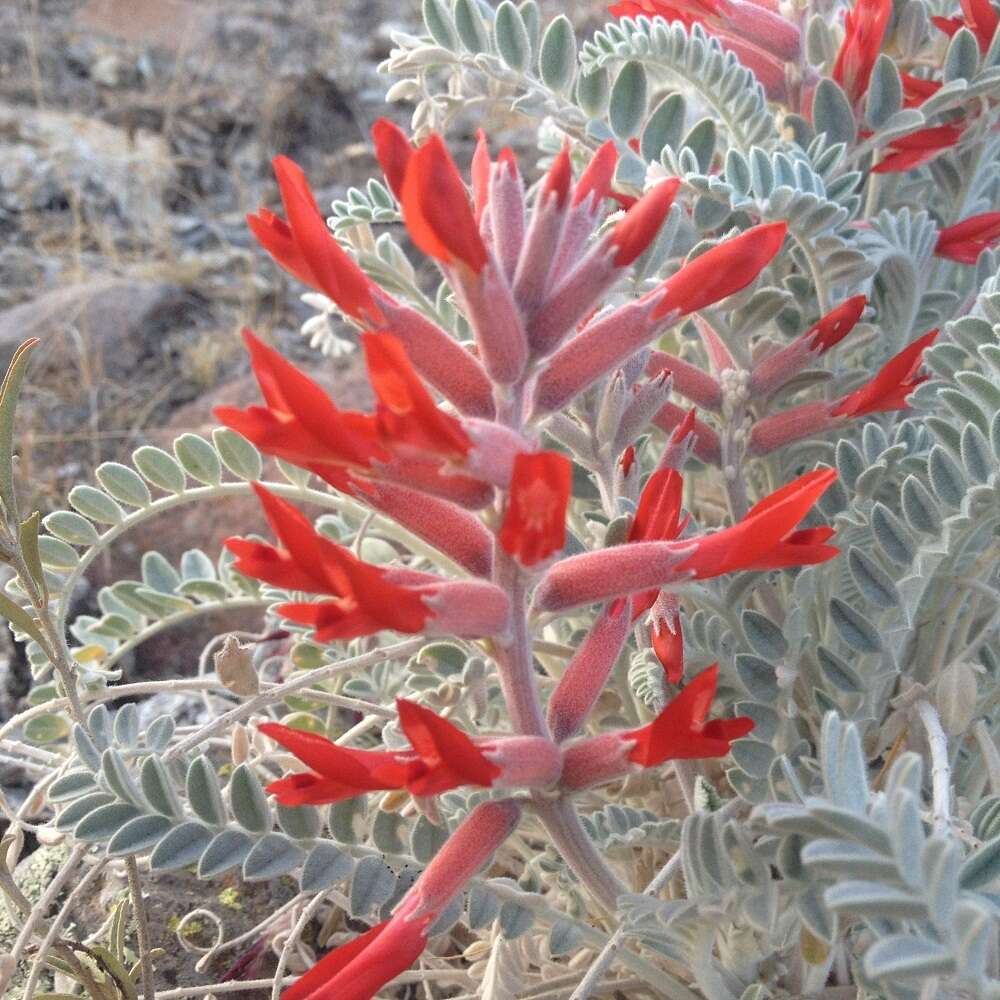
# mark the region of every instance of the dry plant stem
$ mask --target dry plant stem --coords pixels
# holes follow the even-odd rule
[[[274,982],[271,992],[271,1000],[278,1000],[281,991],[287,963],[296,942],[309,922],[313,917],[326,898],[328,894],[324,892],[318,894],[303,910],[298,919],[290,931],[279,956],[276,970],[274,976]],[[347,904],[347,900],[341,899],[341,904]]]
[[[935,832],[946,835],[950,826],[950,790],[951,778],[946,734],[943,729],[936,709],[927,700],[919,700],[915,706],[926,732],[931,758],[932,803]]]
[[[148,918],[142,894],[141,882],[135,856],[128,856],[125,860],[128,881],[137,928],[137,943],[139,952],[142,986],[145,1000],[155,1000],[155,989]]]
[[[600,953],[568,1000],[587,1000],[594,991],[614,960],[624,941],[625,935],[625,927],[620,925]],[[655,896],[663,887],[667,885],[681,867],[682,855],[678,850],[647,886],[643,894],[647,896]]]

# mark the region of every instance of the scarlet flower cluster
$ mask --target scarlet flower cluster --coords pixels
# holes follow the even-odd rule
[[[635,621],[649,619],[652,645],[672,685],[684,679],[679,587],[687,581],[822,562],[836,555],[831,527],[800,527],[835,475],[829,470],[810,471],[751,506],[736,523],[715,531],[696,530],[682,508],[684,463],[691,453],[719,462],[723,447],[715,430],[665,398],[670,387],[706,410],[719,412],[727,396],[721,371],[736,364],[700,312],[751,285],[777,254],[786,236],[784,223],[760,225],[709,248],[639,298],[604,310],[601,302],[654,240],[680,189],[676,178],[660,182],[596,237],[611,199],[617,152],[608,142],[575,181],[568,147],[559,152],[529,205],[517,160],[506,150],[494,162],[481,135],[468,188],[438,135],[415,148],[397,127],[382,121],[374,129],[376,151],[413,243],[438,264],[475,337],[467,346],[415,307],[392,296],[364,273],[327,228],[300,169],[281,157],[275,165],[287,219],[262,209],[250,219],[254,233],[280,266],[327,296],[358,325],[375,402],[371,413],[342,409],[313,381],[249,332],[246,338],[263,405],[217,410],[218,418],[269,454],[300,466],[437,548],[468,575],[454,579],[395,564],[374,566],[321,532],[288,501],[257,487],[275,542],[236,537],[227,541],[236,570],[288,595],[277,613],[328,643],[387,631],[481,640],[494,658],[515,733],[471,733],[418,703],[400,698],[395,707],[408,748],[360,749],[271,722],[259,728],[300,762],[267,789],[286,805],[330,803],[375,790],[403,790],[424,799],[458,787],[529,792],[567,800],[580,790],[676,759],[722,756],[753,727],[750,719],[709,719],[719,677],[714,665],[687,682],[653,721],[638,728],[594,735],[583,731]],[[328,955],[285,994],[293,1000],[365,1000],[418,957],[434,920],[519,822],[519,803],[508,797],[488,802],[472,811],[387,921]],[[623,545],[566,555],[567,525],[573,518],[574,465],[567,453],[540,446],[542,423],[608,375],[619,381],[628,365],[631,397],[614,434],[629,443],[656,426],[670,434],[655,469],[644,483]],[[761,359],[749,375],[753,398],[762,400],[850,333],[866,306],[860,295],[839,305],[788,346]],[[592,603],[601,609],[543,708],[533,685],[530,616],[552,616]],[[894,358],[869,384],[823,407],[818,429],[834,428],[845,419],[905,405],[931,333]],[[708,375],[678,357],[649,349],[662,331],[693,314],[718,370]],[[796,435],[767,427],[750,440],[761,453]],[[619,466],[622,479],[633,483],[642,471],[634,447],[626,447]],[[745,16],[732,0],[712,16]]]

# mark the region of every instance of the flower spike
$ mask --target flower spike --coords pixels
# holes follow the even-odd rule
[[[403,184],[409,161],[414,151],[410,141],[400,127],[386,118],[381,118],[376,121],[371,130],[376,156],[390,189],[398,200],[402,197]]]

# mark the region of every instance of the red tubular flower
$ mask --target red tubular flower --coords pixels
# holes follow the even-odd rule
[[[319,642],[360,637],[386,629],[407,633],[461,634],[472,636],[499,634],[507,627],[507,598],[499,588],[485,582],[447,581],[431,575],[398,569],[383,569],[361,561],[343,547],[317,532],[296,508],[255,483],[255,490],[281,547],[237,537],[226,540],[226,547],[237,557],[233,567],[239,572],[279,588],[329,596],[334,599],[309,603],[293,602],[280,605],[278,611],[288,620],[313,627]]]
[[[385,118],[379,118],[373,126],[371,132],[374,143],[376,156],[389,187],[398,200],[402,198],[403,183],[409,161],[414,151],[412,145],[404,132],[394,123]]]
[[[469,453],[472,443],[459,421],[439,408],[412,367],[402,343],[391,334],[367,334],[362,336],[371,385],[378,399],[376,418],[380,432],[394,450],[401,449],[420,455],[435,454],[447,458],[462,459]]]
[[[756,226],[737,236],[722,242],[687,263],[674,275],[647,297],[658,299],[652,318],[657,319],[670,315],[682,316],[697,311],[724,299],[748,286],[774,258],[780,249],[787,231],[786,222],[776,222]]]
[[[572,203],[575,206],[582,204],[590,196],[592,206],[599,206],[611,193],[614,175],[618,160],[617,148],[613,140],[608,140],[597,151],[581,175],[574,189]]]
[[[650,613],[650,638],[651,646],[665,672],[668,681],[673,684],[680,684],[684,669],[684,643],[677,597],[666,591],[660,591]]]
[[[889,153],[872,169],[872,173],[884,173],[903,172],[925,164],[946,150],[957,145],[965,130],[965,125],[961,122],[925,128],[891,141],[889,145]]]
[[[927,378],[916,374],[922,365],[924,351],[934,342],[939,332],[936,328],[919,338],[892,358],[883,366],[872,380],[838,401],[831,410],[831,416],[858,417],[866,414],[907,409],[907,396]]]
[[[610,243],[615,247],[614,266],[619,268],[629,266],[651,245],[670,209],[680,186],[680,179],[670,178],[659,183],[640,198],[615,227],[610,236]]]
[[[651,375],[664,371],[669,372],[673,379],[672,389],[704,409],[715,411],[720,410],[722,399],[722,390],[719,381],[701,368],[684,359],[662,351],[655,350],[650,353],[645,373]]]
[[[866,295],[858,295],[846,300],[825,315],[805,333],[787,346],[774,352],[756,364],[751,372],[750,389],[752,399],[768,396],[795,376],[815,357],[831,349],[848,335],[859,321],[867,304]]]
[[[718,531],[674,541],[642,541],[563,559],[551,566],[534,593],[534,606],[541,611],[559,611],[636,592],[663,587],[687,579],[703,579],[741,570],[759,571],[824,562],[839,553],[836,548],[824,543],[834,534],[830,528],[796,530],[797,525],[836,477],[834,470],[819,470],[805,475],[760,501],[738,524]]]
[[[373,284],[344,250],[330,231],[317,206],[304,174],[299,166],[285,156],[274,159],[274,167],[287,217],[288,223],[265,209],[247,217],[249,227],[260,243],[280,265],[304,283],[326,294],[347,314],[362,322],[376,324],[383,319],[372,294]]]
[[[370,1000],[389,982],[412,965],[426,946],[428,929],[473,876],[483,867],[515,828],[520,816],[520,809],[511,799],[484,803],[474,809],[433,859],[395,910],[392,917],[347,944],[333,950],[282,994],[282,1000]]]
[[[962,27],[968,27],[974,34],[983,53],[988,50],[1000,22],[1000,18],[990,0],[961,0],[963,18],[948,18],[936,16],[931,18],[932,23],[946,34],[952,36]]]
[[[401,199],[404,221],[413,241],[425,253],[446,265],[461,263],[477,274],[487,266],[488,254],[481,238],[467,191],[456,166],[440,136],[435,133],[409,157],[401,187]]]
[[[565,518],[571,490],[572,469],[570,461],[562,454],[550,451],[533,453],[522,453],[515,458],[508,505],[499,536],[500,544],[506,552],[514,556],[525,566],[532,566],[562,549],[565,543]]]
[[[574,791],[621,777],[639,768],[657,766],[669,760],[723,757],[729,753],[732,741],[748,734],[754,727],[753,719],[742,717],[725,720],[706,720],[717,688],[718,666],[713,665],[696,676],[664,709],[653,722],[638,729],[611,733],[573,743],[566,748],[560,787]]]
[[[1000,212],[989,212],[970,217],[940,231],[934,252],[936,256],[950,259],[965,264],[975,264],[983,250],[995,248],[1000,241]]]
[[[654,425],[672,436],[682,433],[681,428],[692,428],[693,434],[682,450],[673,451],[671,446],[665,450],[663,460],[674,464],[683,456],[692,453],[702,461],[710,464],[719,465],[721,457],[721,445],[718,434],[705,423],[692,414],[693,410],[686,410],[674,403],[666,403],[653,419]]]
[[[244,436],[266,453],[312,470],[322,477],[329,468],[347,467],[367,468],[373,460],[386,461],[391,457],[380,441],[376,420],[371,415],[339,410],[321,388],[276,351],[265,345],[248,330],[244,330],[243,336],[266,406],[252,406],[244,410],[231,407],[217,407],[213,413],[221,422]]]
[[[856,0],[855,5],[845,16],[845,36],[837,56],[832,77],[844,89],[852,103],[857,103],[867,92],[872,71],[879,55],[892,11],[892,0]]]
[[[707,578],[741,570],[768,570],[819,563],[840,554],[836,547],[825,544],[835,533],[829,527],[795,530],[798,524],[838,476],[834,469],[822,469],[807,473],[756,503],[741,521],[734,525],[696,539],[694,552],[678,567],[680,572],[691,572],[695,578]]]
[[[697,413],[695,407],[691,407],[687,414],[674,426],[657,465],[657,470],[670,469],[678,471],[682,470],[687,460],[696,447],[697,441]]]

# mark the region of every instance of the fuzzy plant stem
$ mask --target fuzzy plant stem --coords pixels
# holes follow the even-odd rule
[[[571,995],[569,1000],[588,1000],[614,960],[624,941],[626,934],[623,924],[614,933],[588,970],[584,977]],[[647,886],[643,894],[651,897],[657,895],[661,889],[667,885],[681,867],[682,855],[678,850]]]
[[[915,706],[926,732],[930,751],[934,826],[937,833],[946,834],[950,827],[950,767],[948,757],[947,738],[936,710],[927,700],[919,700]]]

